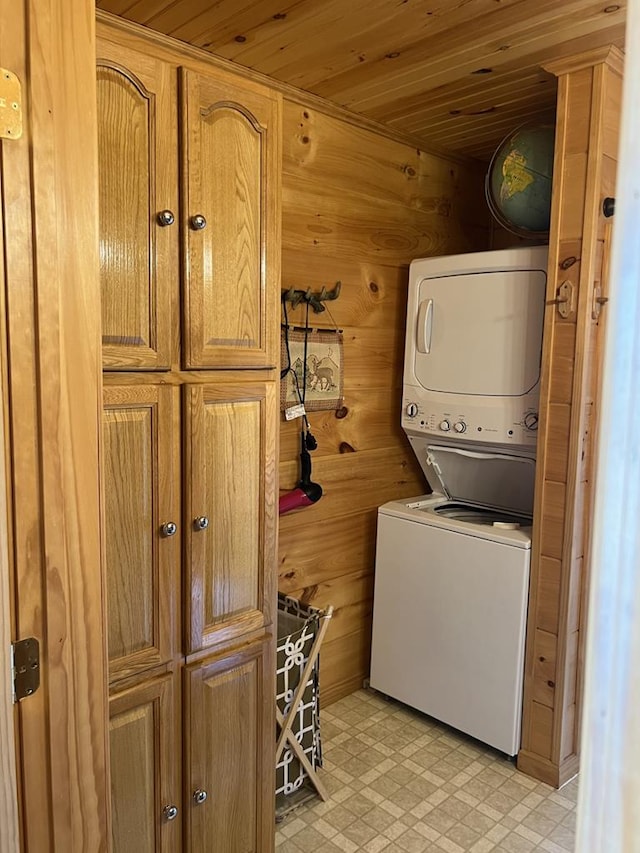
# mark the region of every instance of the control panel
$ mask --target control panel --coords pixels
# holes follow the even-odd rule
[[[465,411],[458,410],[452,406],[438,409],[408,395],[405,388],[405,396],[403,403],[402,426],[410,434],[417,435],[450,436],[470,442],[495,443],[510,445],[535,445],[537,439],[538,413],[533,407],[522,408],[522,402],[515,401],[511,407],[486,405],[486,401],[475,406],[469,403],[469,397],[465,398]]]

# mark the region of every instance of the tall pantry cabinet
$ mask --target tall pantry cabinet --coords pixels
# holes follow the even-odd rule
[[[97,55],[100,186],[100,248],[104,382],[103,460],[113,853],[187,850],[196,853],[261,853],[273,848],[274,642],[277,499],[276,464],[279,279],[280,96],[261,85],[175,49],[169,42],[144,41],[135,32],[99,25]]]

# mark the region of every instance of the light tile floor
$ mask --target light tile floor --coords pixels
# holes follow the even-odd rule
[[[551,853],[572,853],[574,842],[577,778],[558,791],[517,771],[513,762],[499,753],[423,715],[371,691],[362,690],[321,711],[324,767],[320,772],[331,797],[325,803],[316,798],[289,813],[277,827],[276,846],[278,853],[357,853],[421,853],[427,851],[454,853],[499,851],[503,853],[528,853],[537,849]]]

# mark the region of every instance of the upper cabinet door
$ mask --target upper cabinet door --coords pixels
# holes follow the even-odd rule
[[[178,292],[179,262],[177,114],[177,90],[175,70],[159,61],[108,42],[99,42],[97,50],[97,83],[100,215],[100,274],[101,278],[103,362],[106,369],[168,369],[171,365],[172,313],[172,295]]]
[[[278,290],[280,282],[280,96],[259,86],[219,71],[212,78],[182,69],[184,202],[183,221],[185,248],[183,335],[185,368],[274,367],[277,363]]]
[[[237,380],[185,387],[185,408],[184,431],[186,442],[185,534],[187,563],[186,607],[187,651],[191,652],[234,639],[271,623],[275,601],[276,513],[275,382],[258,382],[251,376]]]

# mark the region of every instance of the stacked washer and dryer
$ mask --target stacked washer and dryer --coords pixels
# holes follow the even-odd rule
[[[371,671],[370,686],[512,756],[519,750],[533,504],[540,369],[547,261],[547,246],[415,260],[410,267],[404,373],[402,424],[433,493],[385,504],[378,512]]]

